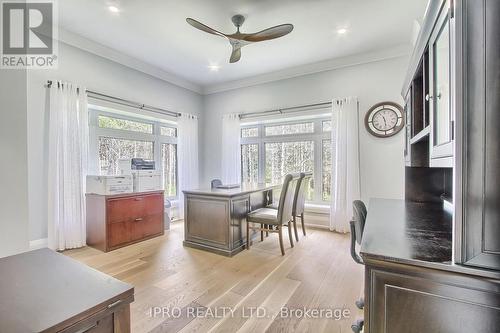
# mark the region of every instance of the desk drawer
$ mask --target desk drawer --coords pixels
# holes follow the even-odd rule
[[[147,195],[133,197],[129,197],[108,199],[106,204],[107,206],[107,223],[113,223],[122,222],[136,219],[151,215],[162,214],[163,212],[163,196],[160,194],[153,194]]]

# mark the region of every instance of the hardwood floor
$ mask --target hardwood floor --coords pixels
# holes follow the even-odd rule
[[[106,253],[88,247],[63,253],[94,268],[135,286],[135,300],[131,306],[131,318],[132,332],[336,332],[340,333],[351,332],[351,323],[363,314],[355,307],[354,302],[362,293],[363,267],[354,263],[349,253],[349,236],[308,228],[306,237],[302,236],[292,249],[286,240],[286,255],[281,257],[277,235],[271,235],[262,242],[258,239],[250,249],[229,258],[182,246],[183,234],[183,222],[172,223],[172,229],[163,236]],[[319,309],[316,314],[310,312],[306,315],[303,309]],[[342,310],[346,316],[349,311],[349,316],[338,319]]]

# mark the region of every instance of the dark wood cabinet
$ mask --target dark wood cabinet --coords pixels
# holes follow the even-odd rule
[[[428,8],[402,93],[409,114],[406,151],[405,202],[370,202],[361,250],[365,266],[365,331],[370,333],[387,332],[468,332],[495,333],[500,331],[500,130],[500,0],[430,0]],[[443,210],[453,214],[453,229],[451,215],[446,219],[441,218]],[[422,102],[420,98],[422,94],[430,96]],[[423,119],[418,115],[423,110]]]
[[[105,252],[137,242],[164,234],[164,201],[163,192],[159,191],[157,192],[135,193],[115,195],[105,195],[87,194],[87,244]]]
[[[500,310],[499,283],[487,278],[473,276],[457,272],[380,261],[368,259],[365,275],[366,284],[371,293],[365,299],[366,313],[370,314],[365,318],[366,331],[371,333],[410,332],[443,332],[466,333],[474,332],[481,333],[498,333],[500,326]]]
[[[469,0],[462,2],[462,11],[463,75],[462,79],[463,89],[463,138],[461,147],[463,158],[462,187],[463,191],[462,224],[462,262],[467,265],[500,270],[500,108],[500,0]]]
[[[406,166],[411,167],[453,167],[453,123],[454,109],[452,99],[454,92],[454,64],[452,60],[455,56],[454,29],[454,22],[452,18],[452,0],[433,0],[430,5],[428,13],[413,55],[402,94],[405,99],[406,116],[408,129],[407,133]]]

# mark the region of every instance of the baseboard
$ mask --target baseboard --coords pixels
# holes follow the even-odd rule
[[[46,238],[42,239],[33,240],[29,242],[29,246],[30,250],[35,250],[48,247],[48,239]]]
[[[305,223],[305,227],[308,228],[316,229],[329,230],[329,226],[325,225],[315,224],[311,224]],[[299,223],[300,225],[300,222]]]

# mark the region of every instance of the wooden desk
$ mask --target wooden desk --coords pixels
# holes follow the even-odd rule
[[[249,211],[259,208],[264,207],[272,202],[272,190],[280,186],[255,185],[229,189],[203,189],[184,191],[185,203],[185,236],[184,245],[227,256],[231,256],[244,249],[246,241],[246,218]]]
[[[8,333],[49,332],[125,333],[130,332],[130,304],[134,299],[134,288],[130,285],[97,271],[49,249],[42,249],[0,259],[0,331]]]
[[[438,203],[419,203],[399,200],[371,199],[369,206],[361,248],[361,255],[365,264],[365,333],[398,332],[444,332],[467,333],[472,332],[497,333],[500,326],[500,273],[460,265],[452,263],[452,216]]]

